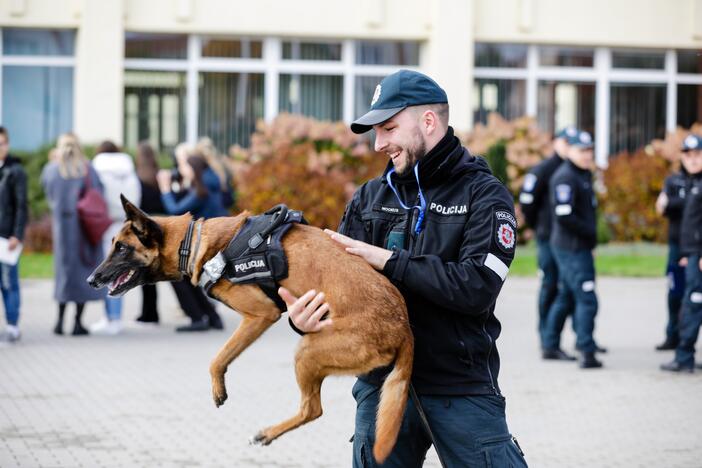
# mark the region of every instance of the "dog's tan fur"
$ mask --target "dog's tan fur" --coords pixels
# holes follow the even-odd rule
[[[357,375],[394,362],[395,366],[383,385],[377,418],[374,456],[380,463],[386,459],[395,443],[406,404],[412,367],[413,341],[403,297],[387,278],[375,271],[361,258],[351,255],[319,229],[304,225],[294,225],[282,241],[288,259],[289,275],[279,283],[298,296],[311,289],[325,292],[333,324],[322,331],[302,336],[295,358],[295,371],[301,394],[301,404],[298,413],[293,417],[259,432],[255,440],[265,445],[287,432],[322,415],[320,392],[322,381],[326,376],[344,374]],[[255,285],[236,285],[222,279],[210,290],[213,296],[243,316],[241,323],[210,364],[214,403],[219,407],[227,398],[224,375],[230,363],[281,316],[280,309]],[[123,199],[128,219],[113,243],[120,242],[134,248],[133,256],[151,269],[152,281],[179,280],[182,276],[178,269],[178,249],[191,219],[190,215],[150,218]],[[245,212],[235,217],[217,218],[202,221],[201,242],[194,263],[193,284],[197,284],[203,264],[226,246],[250,214]],[[109,256],[96,270],[95,275],[107,270],[114,251],[114,246]],[[154,222],[161,232],[152,243],[154,226]]]

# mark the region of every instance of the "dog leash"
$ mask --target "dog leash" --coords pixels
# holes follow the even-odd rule
[[[413,401],[419,415],[420,419],[432,442],[436,451],[439,460],[443,468],[448,468],[442,457],[437,443],[430,426],[428,420],[422,407],[421,403],[412,383],[410,383],[410,395]]]

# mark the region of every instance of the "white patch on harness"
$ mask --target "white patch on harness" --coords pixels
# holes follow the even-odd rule
[[[570,205],[557,205],[555,208],[555,214],[559,216],[571,215],[572,211],[572,206]]]
[[[509,271],[509,267],[497,257],[493,253],[488,253],[483,264],[494,272],[504,281]]]
[[[595,287],[595,283],[593,280],[589,280],[582,283],[582,291],[585,292],[590,292],[594,291]]]
[[[520,203],[525,204],[529,204],[533,203],[533,198],[534,200],[533,194],[529,193],[521,193],[519,197],[519,199]]]
[[[697,304],[700,303],[702,303],[702,292],[692,292],[690,295],[690,301]]]

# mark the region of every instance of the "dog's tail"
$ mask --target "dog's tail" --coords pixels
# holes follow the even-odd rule
[[[394,368],[387,377],[382,387],[377,415],[376,428],[376,439],[373,449],[373,455],[378,463],[383,463],[391,452],[396,442],[403,418],[408,396],[412,370],[413,358],[413,341],[411,337],[404,341],[398,350],[396,357]]]

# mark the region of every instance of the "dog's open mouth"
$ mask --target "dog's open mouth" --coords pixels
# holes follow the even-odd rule
[[[123,286],[127,285],[134,275],[136,271],[132,269],[120,275],[111,282],[108,286],[108,292],[111,296],[117,294],[121,291],[125,291],[129,288],[123,288]]]

